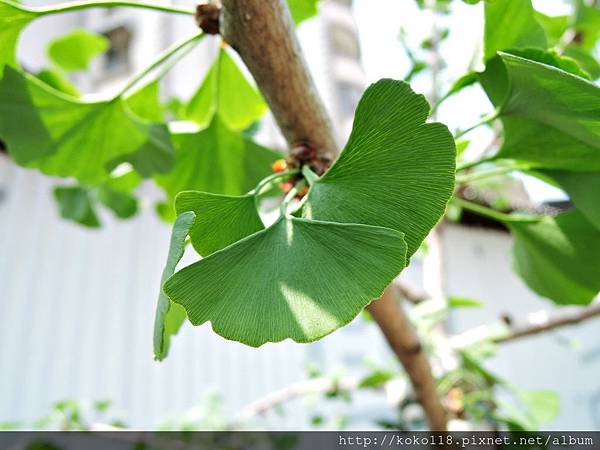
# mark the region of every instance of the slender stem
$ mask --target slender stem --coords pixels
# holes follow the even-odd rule
[[[298,182],[286,195],[280,206],[280,212],[281,216],[287,215],[287,210],[290,203],[296,196],[301,188],[303,188],[306,184],[306,180],[303,179]]]
[[[532,167],[528,164],[524,163],[515,163],[509,165],[496,167],[486,170],[479,171],[465,175],[461,176],[457,176],[456,181],[463,184],[475,181],[509,173],[516,170],[524,170]]]
[[[311,186],[315,183],[315,182],[319,180],[320,177],[314,172],[313,172],[309,166],[305,164],[305,165],[302,166],[302,174],[307,181],[310,187]]]
[[[116,97],[122,96],[151,72],[164,63],[171,57],[179,52],[183,55],[193,48],[192,44],[201,39],[205,35],[201,32],[198,33],[179,42],[174,44],[158,56],[153,62],[131,78],[119,92]]]
[[[473,161],[468,162],[460,165],[456,168],[457,172],[464,171],[475,167],[485,163],[491,162],[496,160],[496,156],[492,156]]]
[[[483,117],[478,123],[464,130],[458,132],[455,136],[455,140],[460,138],[475,129],[486,124],[490,123],[498,118],[500,114],[499,110],[493,111],[493,113]]]
[[[524,223],[533,223],[538,222],[543,219],[543,216],[533,215],[511,214],[506,214],[478,204],[455,197],[450,201],[455,205],[468,210],[497,221],[505,223],[513,223],[517,222]]]
[[[272,185],[274,181],[285,178],[289,178],[296,175],[300,173],[300,169],[292,169],[284,172],[276,173],[270,175],[259,182],[258,184],[249,194],[253,195],[258,196],[264,191],[266,187]]]
[[[161,5],[136,1],[118,0],[93,0],[91,1],[77,1],[43,7],[29,7],[25,8],[20,5],[20,8],[42,15],[47,15],[81,10],[91,8],[99,7],[103,8],[126,7],[132,7],[150,9],[158,11],[173,13],[177,14],[194,15],[194,11],[187,8],[180,8],[168,5]]]

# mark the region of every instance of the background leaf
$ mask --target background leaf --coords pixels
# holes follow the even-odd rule
[[[298,25],[302,22],[310,18],[315,16],[318,12],[318,0],[287,0],[288,5],[293,20],[296,25]]]
[[[156,176],[156,182],[165,189],[170,199],[174,199],[180,191],[191,190],[231,195],[241,195],[252,189],[262,179],[271,174],[271,164],[282,157],[280,153],[269,149],[255,143],[245,136],[228,128],[216,115],[211,124],[207,129],[194,133],[173,134],[173,141],[175,148],[176,161],[172,171],[167,174]]]
[[[600,231],[600,172],[574,172],[553,170],[551,171],[543,171],[544,175],[549,177],[557,183],[569,196],[578,209],[587,219],[591,223]]]
[[[94,58],[107,50],[110,44],[109,40],[104,36],[82,29],[76,29],[63,36],[55,39],[50,42],[48,48],[48,56],[51,61],[66,72],[79,71],[87,69],[90,63]]]
[[[216,59],[200,87],[194,95],[187,106],[186,113],[186,118],[194,121],[202,126],[206,126],[213,120],[215,113],[230,128],[236,130],[247,128],[254,122],[260,119],[267,109],[266,105],[261,95],[256,88],[252,85],[225,48],[221,48]]]
[[[484,60],[487,60],[495,56],[497,51],[512,49],[538,48],[543,50],[547,48],[546,36],[542,27],[536,20],[531,0],[502,0],[485,2]]]
[[[67,220],[73,221],[89,228],[96,228],[100,227],[100,222],[97,216],[89,191],[83,187],[77,186],[68,186],[63,187],[56,187],[54,190],[54,196],[59,206],[61,217]]]
[[[406,83],[389,80],[382,80],[369,87],[363,96],[357,109],[352,133],[341,155],[331,168],[312,187],[303,211],[303,217],[314,219],[348,223],[361,223],[386,227],[403,232],[408,246],[408,257],[416,251],[423,240],[443,214],[454,187],[455,167],[455,146],[453,137],[444,125],[437,123],[425,123],[429,113],[429,107],[424,97],[414,93]]]
[[[558,304],[589,304],[600,291],[600,231],[587,221],[579,211],[573,210],[554,217],[546,217],[538,223],[507,223],[515,239],[513,251],[515,270],[524,280],[530,288],[540,295],[549,299]]]
[[[31,21],[37,17],[37,14],[26,9],[14,3],[10,3],[0,0],[0,76],[5,65],[16,65],[16,57],[15,53],[18,39],[21,32]]]
[[[540,167],[579,171],[591,171],[600,170],[600,115],[600,89],[591,82],[551,66],[508,54],[502,54],[502,59],[507,71],[510,83],[503,86],[507,91],[501,104],[501,115],[504,125],[505,141],[497,157],[516,159],[531,163],[535,166]],[[482,82],[487,91],[491,89],[491,99],[497,103],[499,78],[488,78]]]
[[[161,279],[161,287],[158,299],[155,321],[154,334],[154,351],[155,359],[160,361],[165,358],[168,354],[171,336],[176,335],[186,317],[185,312],[181,306],[171,302],[162,290],[163,283],[175,272],[176,268],[184,253],[185,247],[185,241],[189,230],[193,223],[195,216],[193,212],[187,212],[178,216],[173,227],[168,257]]]
[[[172,149],[166,125],[146,121],[135,116],[125,107],[121,98],[91,103],[81,102],[48,88],[40,82],[11,68],[6,68],[4,77],[0,82],[0,137],[7,145],[9,152],[16,162],[27,167],[35,167],[50,175],[71,176],[86,184],[98,184],[106,179],[109,171],[119,163],[129,159],[143,173],[169,170],[172,162]]]

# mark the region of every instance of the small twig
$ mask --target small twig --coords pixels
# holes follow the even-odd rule
[[[578,324],[589,319],[600,316],[600,301],[588,307],[582,308],[564,310],[553,316],[544,310],[531,315],[532,318],[526,323],[514,326],[510,326],[510,331],[508,335],[496,338],[494,342],[498,343],[511,341],[525,337],[536,335],[567,326]],[[538,320],[533,319],[538,316]]]
[[[452,346],[457,349],[463,349],[484,340],[488,340],[495,343],[502,343],[509,342],[526,337],[541,334],[572,325],[575,325],[593,318],[600,316],[600,302],[597,302],[588,307],[563,309],[558,313],[553,314],[544,310],[529,314],[529,318],[525,323],[517,325],[511,325],[505,323],[497,323],[501,327],[497,332],[490,335],[490,325],[484,325],[473,328],[450,338]]]
[[[358,378],[350,377],[345,377],[340,379],[336,379],[329,377],[320,377],[299,382],[270,393],[263,397],[249,404],[243,408],[238,419],[231,426],[232,430],[239,428],[255,417],[265,413],[287,402],[312,394],[325,394],[339,392],[344,392],[356,390],[359,386],[360,382]]]

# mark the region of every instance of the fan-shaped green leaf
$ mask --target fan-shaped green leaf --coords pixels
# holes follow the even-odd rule
[[[545,175],[549,177],[557,183],[561,188],[565,190],[575,205],[587,219],[591,223],[600,231],[600,172],[574,172],[554,170],[541,172]]]
[[[131,113],[121,98],[97,102],[82,102],[55,91],[32,77],[7,67],[3,78],[0,82],[0,138],[5,142],[10,153],[17,163],[29,167],[35,167],[50,175],[73,176],[83,183],[97,184],[106,178],[110,169],[120,162],[130,160],[142,174],[169,170],[172,162],[172,148],[166,126],[141,119]]]
[[[280,153],[266,148],[255,143],[239,132],[232,131],[216,115],[210,126],[202,131],[189,133],[178,133],[173,135],[173,141],[175,148],[176,161],[172,171],[167,174],[156,177],[157,183],[164,188],[171,200],[180,192],[186,190],[193,190],[231,195],[241,195],[252,189],[262,179],[271,173],[271,164],[276,160],[282,157]]]
[[[45,83],[53,88],[70,96],[77,97],[81,96],[78,89],[69,81],[65,78],[61,72],[55,69],[43,69],[36,74],[36,77]]]
[[[59,67],[68,72],[75,71],[79,71],[87,69],[90,63],[94,58],[108,49],[110,44],[109,40],[104,36],[82,29],[78,29],[72,31],[65,35],[51,41],[48,47],[48,57],[52,61]]]
[[[504,127],[505,141],[497,157],[522,160],[539,167],[584,171],[600,170],[600,88],[586,80],[554,67],[517,56],[506,54],[501,54],[508,76],[508,84],[499,74],[492,77],[484,76],[482,82],[492,101],[499,105]],[[500,94],[503,90],[505,99],[499,103]]]
[[[293,20],[296,25],[298,25],[302,22],[316,15],[318,11],[318,0],[287,0],[288,5]]]
[[[193,211],[196,215],[196,220],[189,233],[192,244],[197,252],[202,256],[206,256],[263,229],[263,224],[257,210],[255,196],[250,194],[242,196],[230,196],[194,191],[184,191],[177,195],[175,204],[177,215],[187,211]]]
[[[202,126],[208,126],[216,113],[229,128],[237,130],[249,127],[252,123],[261,118],[267,109],[261,95],[254,86],[250,83],[226,49],[222,47],[215,61],[201,85],[188,104],[186,111],[186,119],[193,120]]]
[[[437,123],[425,123],[429,113],[429,107],[424,97],[413,92],[405,82],[382,80],[368,88],[360,102],[355,115],[353,131],[345,148],[336,162],[312,187],[303,211],[303,217],[334,222],[359,223],[386,227],[405,233],[409,257],[416,251],[423,240],[443,214],[454,187],[455,167],[455,146],[453,137],[444,125]]]
[[[400,233],[388,229],[363,225],[330,223],[289,217],[281,219],[267,229],[254,234],[183,269],[167,280],[163,289],[171,300],[184,306],[191,322],[196,326],[211,320],[213,329],[223,337],[255,346],[290,338],[297,342],[311,342],[328,334],[352,320],[368,303],[380,296],[383,290],[405,266],[406,246]]]
[[[161,287],[158,300],[155,319],[154,334],[154,351],[155,359],[160,361],[165,358],[168,354],[171,336],[176,335],[186,316],[185,311],[181,306],[170,301],[168,297],[164,294]],[[194,221],[195,216],[193,212],[187,212],[178,216],[173,227],[169,251],[166,264],[162,274],[161,285],[175,272],[176,268],[184,253],[185,247],[185,240]]]
[[[73,221],[87,227],[94,228],[100,227],[100,222],[97,215],[89,190],[83,187],[77,186],[63,186],[54,188],[54,196],[59,206],[61,217],[67,220]]]
[[[39,15],[15,3],[9,2],[4,0],[0,0],[0,77],[5,65],[16,65],[16,48],[19,36],[22,30],[33,20]]]
[[[525,223],[513,222],[507,223],[515,238],[514,249],[514,263],[516,272],[520,275],[530,288],[540,295],[546,297],[559,304],[589,304],[600,291],[600,231],[587,221],[579,211],[573,210],[559,215],[555,218],[547,217],[537,223]]]
[[[485,2],[484,60],[487,60],[494,57],[499,50],[534,48],[546,49],[547,43],[544,29],[536,20],[535,13],[530,0],[502,0]]]

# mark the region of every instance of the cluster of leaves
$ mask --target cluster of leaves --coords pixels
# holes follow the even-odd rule
[[[508,0],[500,2],[485,2],[484,72],[467,74],[458,80],[449,92],[453,94],[479,81],[497,112],[486,121],[502,120],[503,137],[500,149],[481,163],[491,173],[507,165],[565,190],[576,208],[552,217],[529,217],[489,214],[493,218],[506,224],[515,238],[514,253],[514,269],[535,292],[559,304],[589,304],[600,291],[600,202],[597,192],[600,181],[600,135],[599,131],[600,88],[591,81],[600,75],[591,63],[600,28],[600,9],[576,0],[573,16],[549,17],[534,10],[529,0]],[[466,171],[476,175],[485,171],[473,171],[478,163],[464,164]],[[476,212],[486,214],[486,210],[475,208]]]

